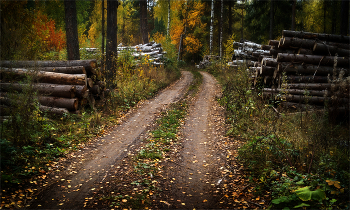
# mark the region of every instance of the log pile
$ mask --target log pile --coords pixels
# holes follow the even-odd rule
[[[282,37],[279,41],[275,40],[270,40],[268,45],[262,45],[260,49],[270,49],[270,56],[261,56],[259,64],[255,67],[250,67],[249,71],[254,75],[254,86],[259,85],[263,86],[263,96],[269,98],[284,95],[282,105],[288,107],[300,107],[306,106],[303,104],[323,105],[326,100],[330,106],[344,107],[349,111],[349,87],[350,77],[349,73],[350,41],[349,36],[345,36],[329,34],[321,34],[306,32],[283,30]]]
[[[164,65],[163,61],[165,57],[164,56],[166,53],[163,49],[160,43],[156,43],[155,41],[145,44],[141,44],[134,46],[123,46],[123,44],[122,43],[118,45],[118,56],[124,54],[122,53],[126,53],[131,52],[131,55],[136,59],[139,64],[141,62],[140,61],[143,57],[148,56],[148,60],[150,61],[153,66],[159,66]]]
[[[197,65],[196,64],[196,68],[203,69],[207,67],[208,66],[210,66],[213,61],[214,61],[220,60],[220,57],[215,55],[206,55],[203,57],[203,61],[199,61],[201,62]]]
[[[99,81],[100,73],[96,60],[71,60],[69,61],[0,61],[0,66],[1,82],[0,84],[1,94],[0,98],[2,107],[5,111],[9,107],[16,106],[16,100],[10,97],[8,93],[19,93],[28,88],[28,84],[23,84],[22,79],[30,75],[33,81],[30,87],[36,93],[40,110],[49,114],[60,115],[65,113],[74,112],[88,105],[94,109],[95,99],[99,99],[104,97],[105,85],[104,81]]]

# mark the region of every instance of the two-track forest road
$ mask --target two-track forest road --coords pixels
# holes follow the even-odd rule
[[[169,87],[162,91],[154,98],[145,102],[127,117],[124,122],[117,126],[107,135],[98,139],[89,146],[76,153],[71,155],[68,161],[56,169],[61,170],[50,180],[45,188],[41,190],[40,194],[36,197],[28,208],[31,209],[82,209],[83,207],[85,198],[91,194],[94,189],[95,183],[99,182],[107,176],[112,165],[116,165],[121,161],[135,141],[141,140],[148,128],[154,122],[156,115],[160,113],[162,109],[167,108],[170,104],[175,102],[183,97],[193,78],[192,73],[184,71],[180,80],[176,82]]]
[[[214,77],[206,72],[201,72],[203,77],[203,81],[199,91],[190,106],[183,128],[183,135],[182,148],[175,164],[169,164],[166,176],[171,180],[163,185],[169,185],[162,196],[169,204],[169,206],[164,205],[164,208],[198,209],[206,209],[219,208],[219,192],[217,189],[221,182],[223,177],[222,171],[225,167],[225,159],[226,157],[218,147],[218,144],[222,143],[225,138],[225,125],[224,110],[215,99],[221,94],[221,89]]]

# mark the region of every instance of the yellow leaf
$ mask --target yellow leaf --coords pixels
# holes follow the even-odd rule
[[[203,203],[208,201],[205,199],[204,198]]]

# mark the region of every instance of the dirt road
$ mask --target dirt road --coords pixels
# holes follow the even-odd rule
[[[183,96],[193,78],[191,73],[184,71],[182,75],[181,79],[169,87],[159,93],[157,97],[144,103],[139,107],[130,113],[122,123],[105,136],[97,140],[92,144],[75,153],[70,155],[70,158],[60,166],[56,166],[59,176],[52,177],[50,184],[43,190],[31,204],[29,208],[58,209],[79,209],[83,208],[84,198],[94,191],[94,183],[101,181],[108,175],[108,170],[113,164],[118,164],[127,153],[129,149],[133,146],[133,142],[140,140],[154,120],[156,115],[170,104],[175,102]]]
[[[222,156],[215,148],[218,141],[222,140],[224,133],[224,121],[223,108],[219,106],[215,99],[220,93],[220,88],[213,76],[205,72],[201,72],[203,79],[202,85],[199,92],[192,103],[183,128],[183,147],[177,165],[172,166],[167,175],[169,178],[174,177],[173,181],[169,185],[169,191],[162,197],[168,197],[167,201],[171,204],[170,208],[203,209],[216,208],[219,199],[215,193],[216,189],[220,184],[222,176],[219,168],[223,169],[224,161]]]

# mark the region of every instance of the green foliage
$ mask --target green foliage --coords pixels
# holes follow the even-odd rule
[[[257,184],[255,189],[258,193],[271,192],[272,200],[271,208],[275,209],[292,208],[328,209],[339,208],[348,208],[348,200],[349,188],[345,185],[349,179],[349,150],[345,143],[349,133],[349,125],[343,122],[336,124],[330,122],[328,112],[320,113],[312,113],[306,112],[299,114],[292,114],[276,113],[273,108],[276,104],[268,104],[269,101],[262,101],[259,97],[260,93],[258,88],[253,91],[250,85],[249,77],[244,66],[235,69],[231,69],[218,63],[214,63],[207,70],[216,76],[223,86],[223,95],[219,102],[226,107],[226,120],[230,127],[227,134],[245,142],[238,150],[238,159],[250,172],[250,180]]]

